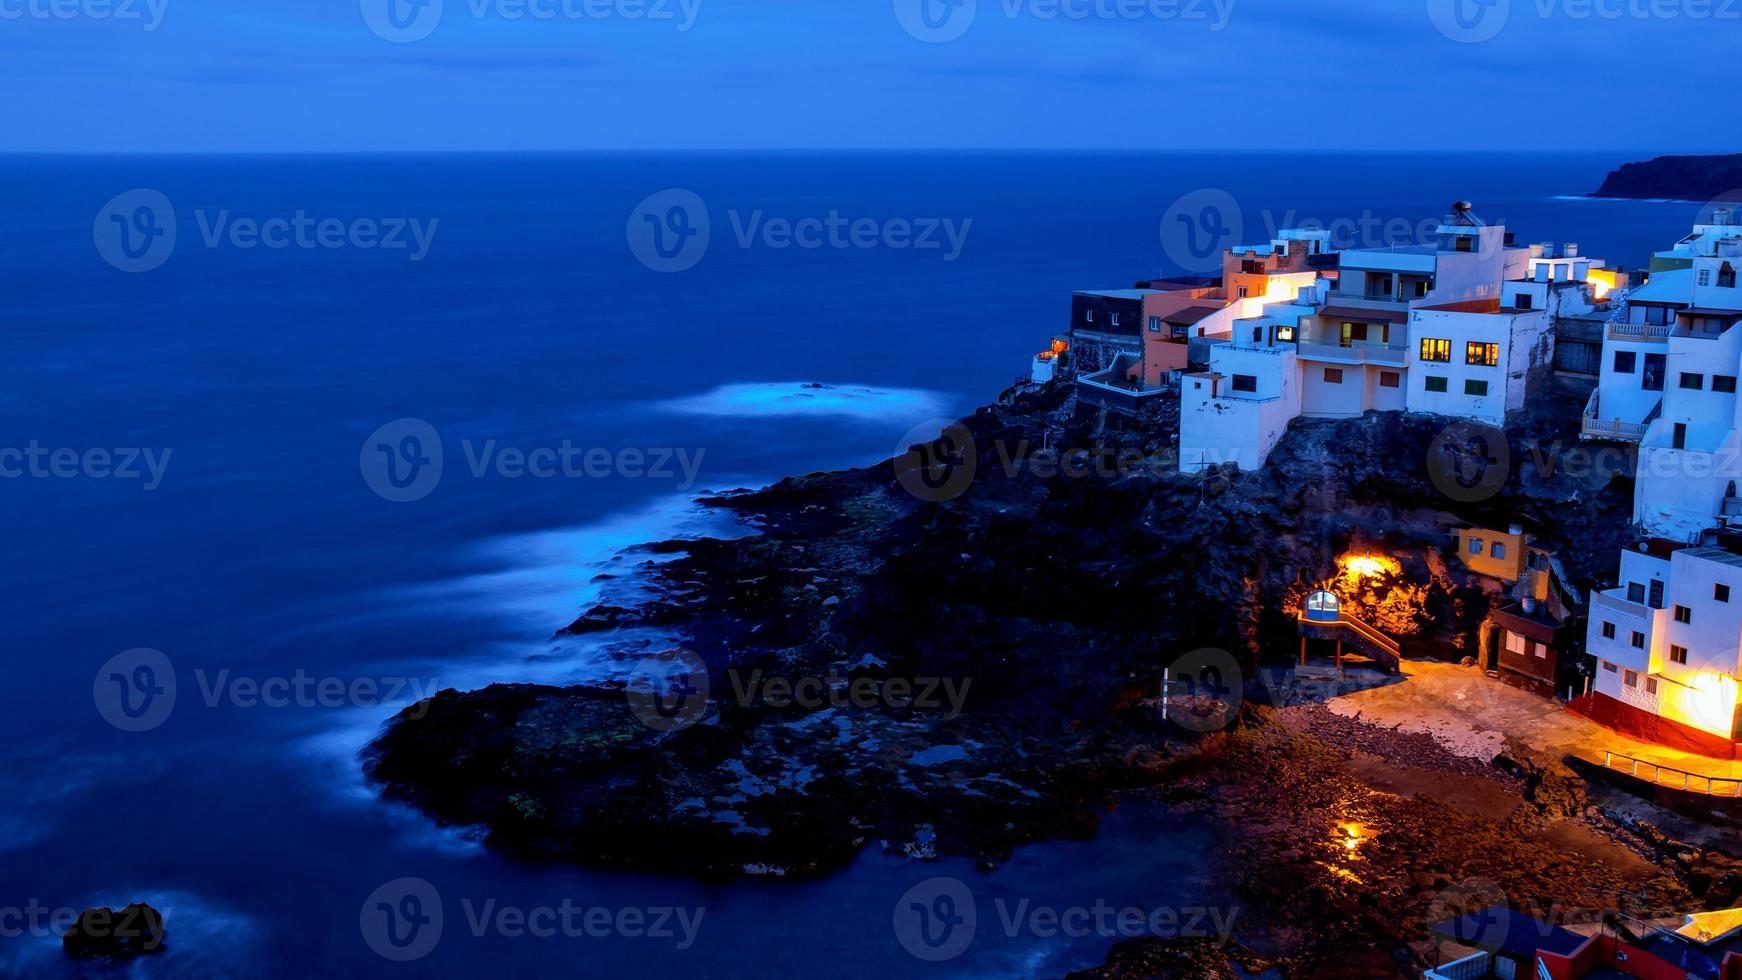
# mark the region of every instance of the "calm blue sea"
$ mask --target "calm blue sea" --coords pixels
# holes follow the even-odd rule
[[[1597,185],[1616,160],[1573,157],[929,155],[0,158],[0,604],[0,975],[90,977],[1048,976],[1100,962],[1108,941],[1005,934],[993,900],[1188,906],[1220,893],[1215,826],[1123,811],[1095,843],[1031,847],[991,876],[952,861],[915,865],[872,853],[824,882],[723,884],[512,864],[375,797],[358,777],[355,755],[396,705],[249,704],[247,685],[280,679],[381,680],[470,688],[495,680],[565,681],[601,671],[597,646],[548,639],[587,604],[601,572],[633,573],[619,549],[651,538],[710,530],[685,502],[697,491],[881,459],[914,426],[990,400],[1065,323],[1070,289],[1130,286],[1138,276],[1176,270],[1158,232],[1171,203],[1192,192],[1224,188],[1238,200],[1247,240],[1281,224],[1419,221],[1463,197],[1528,240],[1570,241],[1631,267],[1687,230],[1694,205],[1567,200]],[[134,901],[169,909],[172,952],[124,969],[73,968],[27,911]],[[474,937],[467,907],[550,907],[705,906],[697,939]],[[936,875],[958,876],[975,891],[981,926],[966,954],[934,965],[910,957],[891,928],[898,897]],[[359,922],[372,892],[407,876],[433,884],[446,914],[439,944],[409,964],[378,957]],[[363,447],[373,432],[402,418],[428,423],[445,455],[439,481],[396,503]],[[119,194],[155,190],[174,210],[175,248],[151,271],[123,272],[106,261],[123,226],[137,245],[167,225]],[[476,477],[471,456],[567,446],[625,463],[542,480],[493,465]],[[259,247],[233,223],[336,219],[341,247]],[[767,221],[831,218],[862,223],[861,247],[781,247]],[[660,272],[634,255],[660,225],[670,246],[694,242],[698,216],[712,231],[693,268]],[[360,220],[434,228],[421,261],[352,231]],[[160,719],[121,695],[143,664],[166,668],[143,679],[174,684],[174,709]],[[101,476],[89,450],[151,451],[162,478]],[[902,247],[906,220],[964,228],[959,251]],[[700,462],[694,474],[641,475],[636,454],[674,450]],[[655,193],[693,190],[703,209],[675,214]],[[54,449],[80,454],[56,476]]]

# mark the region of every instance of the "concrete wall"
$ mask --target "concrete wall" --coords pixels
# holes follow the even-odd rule
[[[1299,368],[1292,350],[1243,349],[1226,343],[1212,349],[1211,364],[1218,375],[1198,374],[1184,376],[1181,395],[1180,445],[1181,472],[1192,473],[1217,464],[1231,462],[1246,470],[1257,469],[1300,411]],[[1233,392],[1231,383],[1235,374],[1252,375],[1259,389],[1256,393]]]
[[[1552,365],[1552,337],[1546,312],[1540,311],[1514,315],[1428,309],[1412,310],[1406,358],[1409,370],[1406,404],[1409,410],[1472,418],[1502,425],[1507,411],[1522,407],[1532,374],[1545,371]],[[1471,342],[1499,344],[1499,362],[1497,366],[1467,364],[1467,344]],[[1419,356],[1422,339],[1446,339],[1450,341],[1450,362],[1422,361]],[[1465,393],[1467,381],[1487,382],[1487,393],[1478,395]],[[1446,378],[1446,392],[1428,391],[1427,377]]]
[[[1599,379],[1599,418],[1640,424],[1663,397],[1664,391],[1644,388],[1646,354],[1667,354],[1667,345],[1661,342],[1625,341],[1611,339],[1605,341]],[[1617,363],[1629,360],[1621,354],[1631,354],[1630,370],[1624,373],[1617,370]]]

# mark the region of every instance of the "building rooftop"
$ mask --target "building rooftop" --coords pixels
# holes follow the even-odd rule
[[[1357,307],[1328,305],[1319,312],[1321,316],[1329,318],[1344,318],[1363,321],[1383,320],[1394,323],[1406,323],[1408,319],[1408,311],[1389,309],[1372,309]]]
[[[1629,302],[1677,303],[1686,304],[1691,302],[1694,277],[1693,269],[1672,269],[1658,272],[1652,275],[1649,282],[1632,291],[1627,298]]]
[[[1533,312],[1538,312],[1515,307],[1503,307],[1498,299],[1482,299],[1421,306],[1416,308],[1425,310],[1502,315],[1514,315]]]
[[[1682,552],[1687,557],[1716,562],[1736,567],[1742,568],[1742,556],[1720,548],[1706,546],[1683,548]]]
[[[1495,907],[1429,926],[1428,932],[1470,948],[1502,953],[1520,960],[1534,960],[1540,949],[1562,956],[1569,954],[1584,944],[1588,938],[1563,928],[1540,921],[1502,906]]]
[[[1139,300],[1146,296],[1162,291],[1157,289],[1116,289],[1112,290],[1075,290],[1076,295],[1095,296],[1118,299]]]
[[[1167,314],[1162,314],[1161,319],[1167,324],[1189,326],[1221,311],[1227,307],[1223,305],[1195,305]]]

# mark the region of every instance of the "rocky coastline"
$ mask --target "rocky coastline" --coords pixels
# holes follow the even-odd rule
[[[1174,418],[1111,418],[1078,406],[1066,385],[1047,385],[986,406],[924,452],[862,469],[789,478],[770,487],[704,499],[760,531],[750,538],[654,543],[639,591],[584,612],[566,631],[586,634],[655,626],[684,636],[680,653],[622,643],[624,661],[682,668],[695,698],[679,709],[626,685],[566,688],[516,684],[442,693],[395,718],[365,752],[364,769],[389,797],[408,801],[444,824],[483,827],[491,846],[517,856],[713,877],[826,875],[869,846],[916,859],[964,855],[991,872],[1022,844],[1093,836],[1101,814],[1131,793],[1214,815],[1227,826],[1226,852],[1248,911],[1230,947],[1149,939],[1119,945],[1093,977],[1224,976],[1273,966],[1288,976],[1407,976],[1425,957],[1420,928],[1471,887],[1519,902],[1602,904],[1623,889],[1671,909],[1700,887],[1713,902],[1739,897],[1742,881],[1721,855],[1648,864],[1641,852],[1689,852],[1671,833],[1622,830],[1557,759],[1531,759],[1526,748],[1497,761],[1455,757],[1420,738],[1327,716],[1307,691],[1280,698],[1263,671],[1291,663],[1298,642],[1292,610],[1353,549],[1392,558],[1425,627],[1405,640],[1405,655],[1457,660],[1498,594],[1445,555],[1456,523],[1532,521],[1581,588],[1602,573],[1628,522],[1632,481],[1605,468],[1567,466],[1584,392],[1557,391],[1480,452],[1459,423],[1393,412],[1349,420],[1298,420],[1261,471],[1182,476],[1173,462]],[[1375,779],[1373,765],[1458,775],[1517,803],[1499,820]],[[1163,673],[1209,657],[1227,682],[1159,710]],[[1572,824],[1611,843],[1575,854],[1563,836]],[[1350,824],[1385,828],[1354,847],[1341,835]]]
[[[1686,200],[1701,202],[1732,202],[1742,206],[1742,154],[1721,155],[1665,155],[1647,161],[1627,163],[1609,173],[1600,188],[1588,196],[1602,198]]]

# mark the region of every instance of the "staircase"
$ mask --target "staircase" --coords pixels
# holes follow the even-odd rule
[[[1336,622],[1321,620],[1311,620],[1302,615],[1296,617],[1303,637],[1340,640],[1351,643],[1379,663],[1387,672],[1396,673],[1400,667],[1401,651],[1398,643],[1366,622],[1345,612],[1339,612]]]

